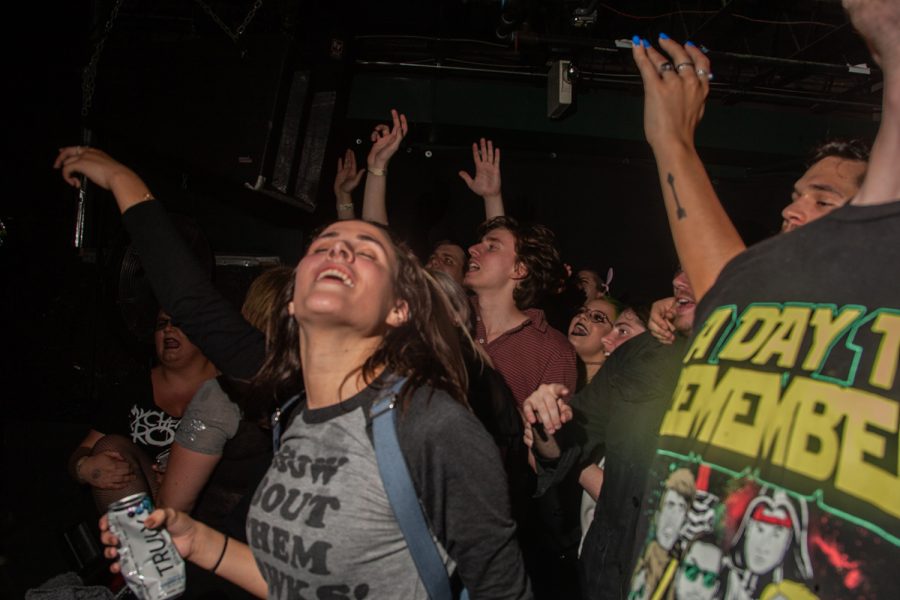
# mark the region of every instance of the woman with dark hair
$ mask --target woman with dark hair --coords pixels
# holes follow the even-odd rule
[[[97,420],[69,458],[69,473],[77,482],[89,485],[98,509],[103,513],[111,502],[142,491],[154,496],[159,488],[155,470],[164,471],[179,422],[190,400],[203,384],[216,376],[216,368],[170,319],[168,315],[160,310],[153,335],[157,365],[148,371],[144,370],[102,391],[104,405]]]
[[[425,598],[426,592],[379,475],[370,429],[372,404],[403,376],[398,404],[397,435],[419,502],[444,561],[473,597],[529,598],[530,592],[516,541],[503,472],[493,441],[465,404],[466,377],[457,333],[446,299],[409,250],[380,226],[362,221],[342,221],[326,227],[311,243],[284,297],[279,321],[273,328],[257,384],[279,388],[302,378],[306,392],[302,407],[284,431],[272,465],[253,498],[248,519],[248,545],[244,545],[173,509],[156,510],[145,522],[148,527],[166,526],[182,556],[262,597],[295,598],[304,590],[311,596],[394,597]],[[93,149],[66,148],[57,160],[69,182],[77,171],[118,195],[148,192],[136,174]],[[101,519],[107,557],[117,557],[116,539]],[[91,164],[81,163],[81,155],[93,152]]]

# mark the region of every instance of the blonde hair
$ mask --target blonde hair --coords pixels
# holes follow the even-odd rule
[[[251,283],[241,310],[242,314],[247,321],[257,329],[268,335],[270,315],[278,312],[277,304],[282,300],[284,289],[291,283],[293,276],[293,268],[278,266],[270,269],[262,273]]]

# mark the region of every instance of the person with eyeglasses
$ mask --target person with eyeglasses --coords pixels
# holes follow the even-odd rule
[[[578,390],[590,382],[605,362],[608,355],[603,339],[613,330],[613,323],[619,315],[619,309],[614,301],[607,297],[589,300],[577,310],[569,325],[567,338],[574,348],[578,357]]]
[[[159,486],[157,472],[164,472],[179,421],[192,398],[204,383],[216,377],[217,369],[172,321],[168,314],[159,311],[154,333],[156,365],[149,372],[145,370],[112,385],[106,386],[100,392],[102,407],[97,420],[69,459],[69,472],[76,481],[90,486],[98,510],[104,512],[110,503],[132,494],[146,492],[156,496]]]
[[[723,563],[723,553],[716,543],[715,538],[709,534],[693,540],[687,548],[674,582],[675,600],[711,600],[716,597],[721,587],[721,570]]]

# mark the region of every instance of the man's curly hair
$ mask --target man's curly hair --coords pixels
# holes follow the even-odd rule
[[[513,293],[513,298],[518,309],[522,310],[536,306],[546,294],[555,291],[567,276],[558,250],[555,245],[555,235],[550,229],[542,225],[523,225],[513,218],[505,216],[489,219],[479,227],[478,235],[481,239],[490,231],[503,228],[509,231],[516,240],[515,247],[516,259],[526,267],[527,274],[519,280]]]

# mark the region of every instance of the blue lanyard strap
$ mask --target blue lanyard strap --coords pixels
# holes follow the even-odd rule
[[[453,599],[448,572],[438,551],[436,543],[426,522],[422,507],[419,503],[405,459],[401,451],[396,433],[396,413],[393,409],[406,378],[399,378],[373,405],[370,412],[372,422],[375,452],[381,478],[395,517],[403,534],[419,575],[431,600],[449,600]]]
[[[273,447],[273,453],[277,453],[281,442],[282,426],[281,417],[286,412],[295,404],[299,401],[304,394],[297,394],[289,399],[283,404],[276,408],[271,418],[272,437]]]

